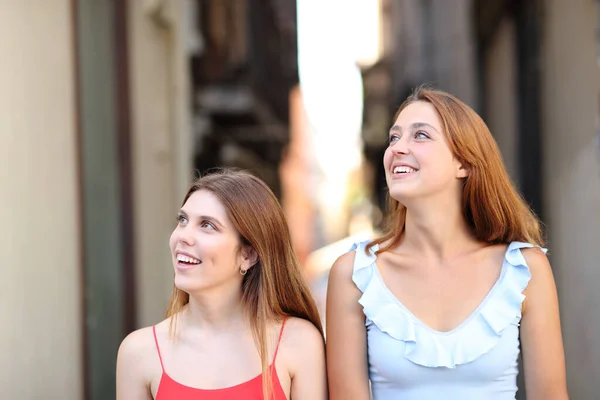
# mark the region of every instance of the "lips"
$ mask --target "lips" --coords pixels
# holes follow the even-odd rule
[[[177,256],[177,260],[180,262],[182,262],[190,264],[200,264],[201,262],[201,260],[185,255],[181,254],[178,254]]]
[[[392,172],[394,174],[407,174],[412,173],[417,171],[416,169],[406,166],[398,166],[394,168]]]
[[[181,252],[177,252],[176,254],[177,266],[180,269],[187,269],[192,268],[203,263],[202,262],[201,260],[189,254]]]
[[[394,163],[391,168],[391,171],[392,175],[396,175],[397,176],[401,175],[403,176],[414,173],[418,171],[418,168],[412,166],[412,165],[405,163]]]

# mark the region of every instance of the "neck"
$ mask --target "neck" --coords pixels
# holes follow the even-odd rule
[[[206,329],[221,331],[227,330],[245,323],[244,309],[243,309],[241,288],[237,287],[230,290],[219,290],[190,294],[189,303],[186,308],[185,313],[185,318],[189,326],[194,327],[199,327]]]
[[[463,215],[460,201],[450,195],[440,199],[430,199],[420,200],[406,209],[405,229],[403,237],[403,245],[418,252],[426,257],[432,257],[440,261],[450,258],[464,252],[476,242]]]

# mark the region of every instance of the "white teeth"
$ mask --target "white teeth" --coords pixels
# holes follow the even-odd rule
[[[416,172],[416,170],[410,167],[406,166],[397,166],[393,169],[393,173],[409,173]]]
[[[200,262],[200,260],[193,258],[180,254],[177,255],[177,260],[180,261],[188,263],[197,264],[201,263]]]

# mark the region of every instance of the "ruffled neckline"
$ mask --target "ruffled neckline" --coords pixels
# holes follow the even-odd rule
[[[506,250],[500,276],[478,307],[462,322],[452,330],[445,332],[438,331],[430,327],[417,318],[389,289],[385,284],[376,265],[376,253],[379,248],[376,244],[365,254],[365,247],[369,241],[354,244],[350,250],[356,250],[352,280],[362,292],[359,302],[363,307],[364,315],[383,332],[395,339],[405,343],[405,357],[413,363],[427,367],[439,367],[454,368],[459,365],[471,362],[492,349],[499,341],[503,332],[508,326],[519,323],[521,316],[521,306],[525,297],[522,293],[527,286],[531,276],[529,269],[521,252],[522,248],[535,247],[529,243],[515,242],[510,243]]]

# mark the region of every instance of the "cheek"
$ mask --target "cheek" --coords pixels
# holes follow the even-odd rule
[[[451,155],[444,152],[434,152],[436,153],[427,154],[420,158],[421,169],[427,173],[423,174],[425,179],[432,179],[438,181],[444,181],[452,178],[455,174],[455,167]]]
[[[177,234],[176,230],[174,230],[171,235],[169,241],[169,246],[172,251],[174,251],[177,243]]]
[[[390,147],[387,147],[384,153],[383,160],[383,165],[387,174],[387,170],[388,171],[393,159],[393,156]]]
[[[204,254],[208,255],[212,258],[220,263],[231,264],[236,258],[236,241],[227,237],[214,235],[216,236],[205,236],[202,241],[197,240],[197,246],[200,247]]]

